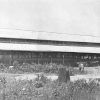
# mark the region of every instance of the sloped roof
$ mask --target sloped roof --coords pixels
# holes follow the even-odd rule
[[[81,34],[83,35],[77,34],[71,34],[61,33],[57,33],[53,32],[55,33],[49,32],[37,31],[23,30],[18,30],[12,29],[14,30],[10,29],[0,29],[0,38],[9,38],[24,39],[30,39],[41,40],[45,40],[60,41],[65,41],[80,42],[85,42],[96,43],[100,43],[100,36],[95,36],[87,35]]]

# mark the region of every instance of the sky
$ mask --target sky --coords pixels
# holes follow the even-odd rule
[[[60,34],[65,33],[72,34],[91,35],[96,36],[100,36],[100,0],[0,0],[0,28],[16,29],[29,30],[41,31],[52,32],[56,32]]]

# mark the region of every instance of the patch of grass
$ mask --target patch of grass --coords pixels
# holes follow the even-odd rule
[[[99,83],[98,83],[94,80],[90,80],[88,83],[84,80],[78,80],[74,82],[62,83],[57,82],[59,81],[52,81],[48,80],[43,76],[40,77],[35,80],[31,80],[29,81],[27,80],[23,81],[19,80],[19,81],[14,80],[10,82],[10,85],[9,82],[6,77],[2,76],[1,79],[3,81],[0,81],[0,100],[3,100],[3,97],[5,97],[5,100],[96,100],[95,98],[99,97],[100,91],[100,87]],[[5,81],[6,79],[6,83]]]
[[[0,78],[0,100],[95,100],[96,96],[97,97],[99,98],[100,90],[100,85],[94,80],[90,80],[88,83],[84,80],[78,80],[74,82],[62,83],[57,82],[59,81],[51,81],[46,78],[43,74],[34,80],[27,81],[29,80],[21,81],[23,80],[18,81],[14,80],[14,78],[13,77],[17,75],[15,73],[20,73],[22,74],[27,72],[28,73],[37,72],[41,72],[52,73],[58,73],[59,68],[65,67],[70,71],[70,75],[79,74],[86,74],[86,72],[80,73],[78,69],[74,69],[74,68],[61,65],[54,64],[50,63],[52,64],[44,64],[46,65],[36,64],[31,65],[29,64],[25,64],[22,66],[18,65],[15,69],[15,67],[10,69],[6,67],[3,66],[2,71],[0,72],[4,72],[7,74],[0,74],[1,75]],[[13,75],[8,74],[10,73],[14,73]]]

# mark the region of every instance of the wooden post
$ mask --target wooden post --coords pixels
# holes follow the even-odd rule
[[[66,68],[59,68],[59,70],[58,74],[59,74],[58,78],[59,82],[68,82],[70,79],[69,70],[66,70]]]
[[[38,64],[40,63],[40,59],[39,55],[37,56]]]
[[[43,64],[43,62],[42,58],[43,54],[42,53],[40,54],[41,64]]]
[[[10,66],[12,66],[13,61],[12,54],[10,54]]]
[[[64,54],[63,56],[63,66],[64,64]]]
[[[52,63],[52,57],[50,55],[50,63]]]

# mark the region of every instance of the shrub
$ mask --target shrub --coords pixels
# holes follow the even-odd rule
[[[100,88],[99,84],[94,81],[95,80],[90,80],[88,83],[84,80],[78,80],[74,82],[70,82],[70,84],[68,86],[68,94],[69,98],[73,98],[75,99],[71,99],[74,100],[78,100],[76,99],[75,98],[77,98],[83,95],[83,93],[85,97],[88,98],[88,97],[91,98],[93,94],[97,91],[98,91],[99,88],[100,90]],[[90,100],[91,100],[91,99],[90,98]]]

